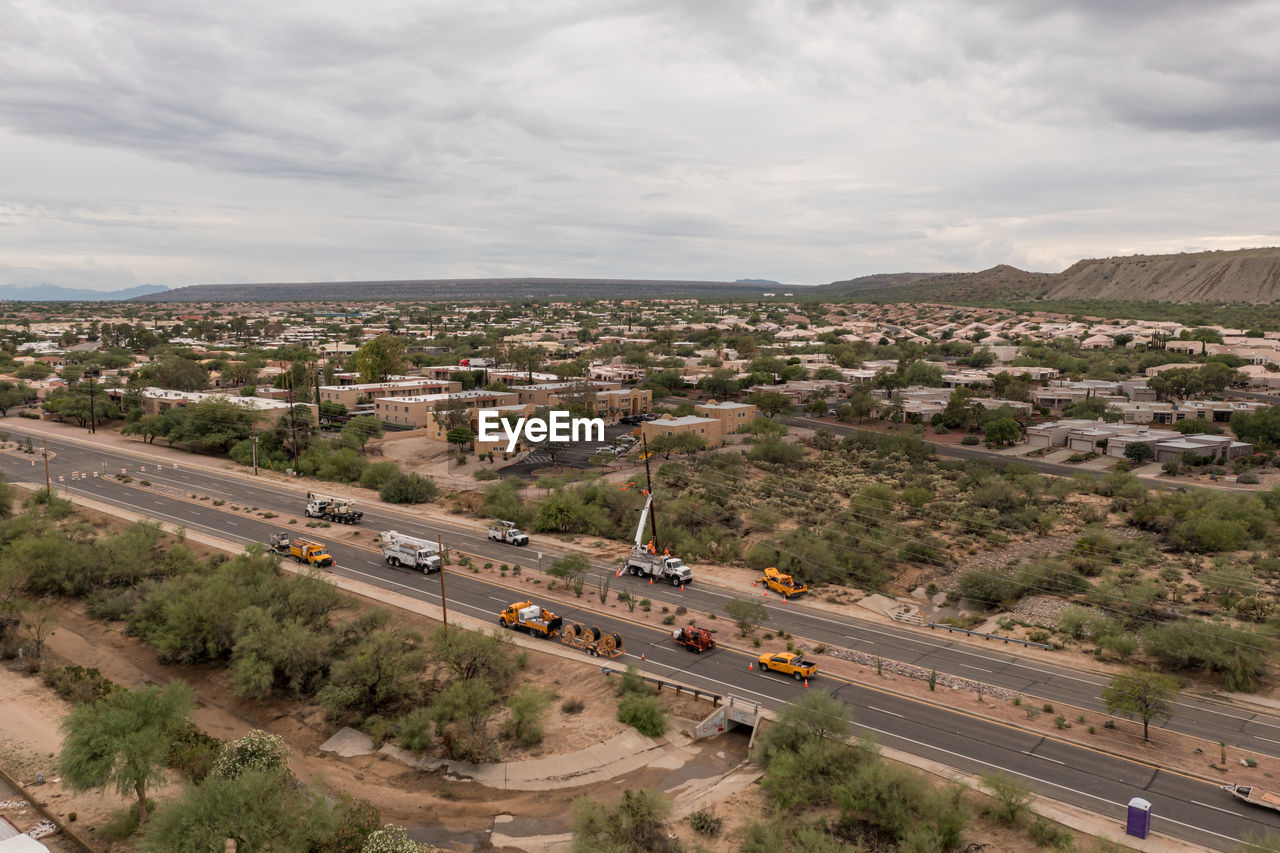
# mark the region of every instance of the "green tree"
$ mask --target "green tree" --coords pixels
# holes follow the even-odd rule
[[[1020,817],[1029,810],[1031,804],[1034,800],[1034,795],[1027,784],[1008,774],[1001,772],[994,772],[981,775],[981,786],[987,790],[994,802],[991,813],[1001,823],[1007,826],[1012,826],[1017,823]]]
[[[355,364],[363,383],[386,382],[388,377],[404,371],[405,355],[405,342],[403,338],[389,334],[383,334],[362,345],[355,355]]]
[[[1143,442],[1131,442],[1126,444],[1124,451],[1124,455],[1127,460],[1136,464],[1142,464],[1154,457],[1155,451],[1149,443]]]
[[[356,642],[346,655],[333,664],[327,682],[317,694],[317,701],[328,709],[335,718],[350,714],[386,713],[400,704],[417,696],[421,690],[418,677],[426,660],[420,633],[390,627],[383,627],[374,630]]]
[[[162,781],[164,764],[177,732],[186,725],[195,706],[195,693],[185,682],[174,681],[163,688],[152,686],[112,693],[96,702],[78,705],[61,725],[65,735],[57,767],[68,787],[76,791],[113,787],[122,795],[132,793],[137,799],[138,824],[146,823],[148,811],[146,795],[150,784]]]
[[[577,596],[581,597],[586,578],[590,570],[590,563],[584,555],[578,554],[570,554],[553,562],[547,570],[548,575],[564,580],[566,584],[571,587]]]
[[[1121,714],[1131,719],[1136,718],[1142,720],[1144,741],[1149,741],[1149,725],[1153,722],[1159,725],[1169,720],[1173,714],[1173,703],[1180,691],[1180,687],[1176,679],[1166,675],[1136,670],[1114,674],[1100,696],[1109,714]]]
[[[170,356],[144,368],[142,372],[146,380],[157,387],[188,392],[205,390],[208,386],[208,371],[196,361],[178,356]]]
[[[755,631],[757,627],[768,619],[768,610],[761,602],[754,600],[733,598],[724,605],[726,615],[733,619],[744,637]]]
[[[773,391],[762,391],[751,394],[746,401],[754,406],[769,419],[781,414],[785,415],[790,413],[792,407],[788,398],[779,392]]]
[[[987,442],[1000,446],[1016,443],[1021,437],[1021,429],[1017,421],[1011,418],[997,418],[987,422],[983,427],[984,437]]]
[[[456,680],[483,680],[495,686],[503,686],[515,670],[515,662],[512,655],[509,639],[503,634],[492,635],[453,627],[440,626],[430,636],[431,657],[449,671]]]
[[[401,473],[385,481],[379,491],[381,499],[389,503],[424,503],[433,500],[438,493],[438,489],[433,482],[418,474],[411,473]]]
[[[377,417],[370,415],[362,415],[350,419],[342,428],[341,433],[342,440],[363,452],[367,443],[372,439],[381,438],[384,433],[382,423]]]
[[[181,797],[162,806],[142,842],[144,853],[169,853],[180,850],[192,853],[223,853],[225,839],[235,839],[240,850],[267,850],[297,853],[319,849],[338,830],[337,818],[321,796],[307,789],[283,782],[279,773],[249,771],[232,778],[209,776],[199,784],[188,787]]]

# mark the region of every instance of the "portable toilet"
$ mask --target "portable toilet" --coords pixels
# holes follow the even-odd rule
[[[1139,797],[1135,797],[1128,803],[1126,833],[1129,835],[1144,839],[1149,835],[1151,816],[1151,803]]]

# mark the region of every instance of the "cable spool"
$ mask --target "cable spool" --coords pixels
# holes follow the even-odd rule
[[[614,642],[614,647],[619,650],[623,649],[622,648],[622,640],[621,635],[615,632],[611,634]]]
[[[608,655],[615,651],[617,647],[616,634],[605,634],[597,644],[598,651],[602,654]]]
[[[580,623],[574,622],[567,625],[563,630],[563,636],[566,641],[573,641],[581,637],[584,631],[583,627]]]
[[[603,635],[602,631],[599,627],[591,626],[587,631],[587,635],[584,639],[589,642],[598,643]]]

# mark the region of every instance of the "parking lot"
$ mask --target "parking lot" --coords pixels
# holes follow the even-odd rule
[[[607,450],[615,446],[616,441],[623,436],[631,435],[636,426],[616,423],[605,427],[603,441],[575,442],[565,444],[554,463],[561,467],[584,469],[593,467],[590,459],[603,449]],[[531,479],[535,476],[534,471],[551,467],[553,463],[552,454],[544,450],[535,449],[523,459],[511,465],[498,469],[498,474],[504,478],[517,477]]]

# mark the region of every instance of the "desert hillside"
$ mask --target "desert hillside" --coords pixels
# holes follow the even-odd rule
[[[812,292],[824,299],[976,303],[980,304],[1003,300],[1056,299],[1091,299],[1137,301],[1243,303],[1267,303],[1280,300],[1280,247],[1163,255],[1143,255],[1083,260],[1056,274],[1027,272],[1005,264],[975,273],[950,273],[871,276],[823,285]]]
[[[1047,296],[1056,299],[1118,299],[1181,302],[1236,302],[1265,303],[1280,300],[1280,248],[1260,248],[1244,250],[1151,256],[1135,256],[1080,261],[1055,277]]]

